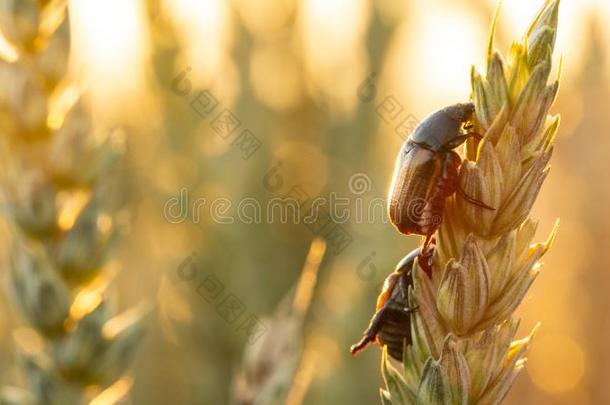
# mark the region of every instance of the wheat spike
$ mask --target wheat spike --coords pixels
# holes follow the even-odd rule
[[[458,197],[451,197],[436,237],[437,242],[433,260],[433,273],[431,279],[415,265],[414,270],[414,287],[410,296],[418,307],[411,325],[413,344],[404,350],[403,369],[399,371],[390,363],[385,350],[382,362],[382,373],[387,387],[381,390],[382,403],[395,405],[414,404],[496,404],[502,401],[525,362],[525,355],[535,331],[523,340],[514,340],[518,324],[512,315],[540,271],[540,260],[550,247],[557,227],[544,243],[532,244],[536,223],[527,217],[547,174],[560,117],[547,115],[558,91],[558,79],[549,79],[557,26],[559,1],[553,0],[544,4],[522,40],[512,44],[506,60],[493,46],[492,40],[497,17],[492,26],[486,72],[482,73],[472,67],[472,95],[476,108],[476,125],[479,133],[484,134],[483,141],[469,140],[465,148],[465,160],[460,171],[460,184],[467,194],[496,208],[485,210]]]
[[[243,363],[234,379],[232,404],[237,405],[270,405],[275,404],[300,405],[309,385],[313,364],[315,364],[315,355],[307,351],[304,337],[305,319],[310,306],[317,281],[318,272],[326,250],[326,241],[316,238],[312,243],[299,279],[295,286],[278,306],[275,315],[263,321],[270,326],[266,333],[246,348]]]
[[[19,396],[12,387],[2,399],[8,403],[65,404],[88,403],[101,393],[107,396],[111,387],[126,387],[124,373],[143,332],[144,309],[139,307],[114,317],[106,291],[115,265],[109,259],[120,230],[117,191],[108,180],[124,150],[121,130],[94,127],[87,105],[67,77],[70,36],[66,1],[0,0],[0,30],[10,45],[0,64],[0,124],[2,152],[2,198],[14,233],[10,264],[10,289],[14,305],[28,325],[15,331],[28,388]],[[69,111],[62,110],[68,104]]]

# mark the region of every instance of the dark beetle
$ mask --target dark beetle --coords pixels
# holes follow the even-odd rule
[[[383,289],[378,298],[375,312],[363,337],[359,342],[351,347],[351,355],[356,355],[370,344],[376,342],[381,345],[387,346],[389,355],[402,362],[403,357],[403,344],[411,345],[411,314],[415,309],[408,306],[408,288],[413,285],[412,270],[415,259],[420,254],[420,249],[415,249],[401,260],[397,266],[395,271],[386,278]]]
[[[462,162],[461,157],[453,150],[472,136],[481,137],[472,131],[473,126],[472,121],[474,110],[473,102],[455,104],[432,113],[419,124],[403,145],[396,162],[393,178],[389,194],[388,208],[390,220],[402,234],[417,234],[426,236],[422,251],[422,255],[429,255],[427,249],[432,235],[440,225],[446,199],[457,191],[468,202],[487,209],[494,209],[467,195],[459,185],[458,178],[459,168]],[[429,267],[426,272],[430,272]]]

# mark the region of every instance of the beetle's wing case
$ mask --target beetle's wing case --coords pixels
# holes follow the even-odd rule
[[[391,221],[401,233],[408,234],[416,233],[421,234],[423,228],[426,224],[424,209],[441,170],[441,160],[437,153],[407,141],[397,159],[388,200],[388,211]]]
[[[420,248],[416,248],[404,257],[396,266],[395,271],[401,273],[408,272],[406,271],[411,271],[414,264],[415,260],[420,254]]]
[[[394,288],[401,275],[396,272],[394,272],[386,277],[382,290],[377,299],[376,307],[376,311],[379,311],[386,303],[392,294]]]
[[[399,361],[403,361],[403,352],[404,344],[410,345],[412,343],[410,326],[411,322],[411,309],[409,308],[408,295],[409,288],[413,285],[412,270],[415,259],[420,254],[420,249],[415,249],[401,260],[393,274],[399,276],[392,289],[390,296],[385,304],[389,311],[381,328],[377,336],[377,341],[382,345],[386,345],[389,353],[393,358]]]
[[[411,276],[412,269],[415,259],[420,253],[420,249],[417,248],[404,257],[397,265],[395,271],[390,274],[385,280],[382,291],[377,300],[376,310],[381,309],[389,299],[401,299],[397,296],[398,292],[396,288],[397,284],[405,284],[407,292],[408,290],[408,286],[412,284],[412,274]]]
[[[413,283],[412,270],[415,259],[420,254],[420,249],[415,249],[401,260],[394,271],[386,279],[383,290],[378,299],[376,312],[371,319],[362,339],[357,343],[351,346],[350,350],[354,356],[366,348],[371,343],[376,342],[382,345],[387,345],[388,351],[392,357],[400,361],[402,360],[403,347],[404,343],[411,344],[411,333],[410,329],[411,313],[414,309],[408,307],[408,294],[409,288]]]
[[[408,290],[411,285],[413,285],[412,271],[415,260],[420,255],[420,249],[418,248],[412,251],[401,260],[397,265],[393,274],[399,275],[399,278],[396,282],[389,298],[389,299],[402,307],[408,307]]]
[[[404,344],[411,345],[411,332],[410,328],[411,322],[411,311],[408,304],[408,291],[409,287],[412,283],[409,270],[408,274],[404,273],[398,280],[389,299],[385,304],[387,314],[377,336],[377,340],[382,346],[386,345],[391,356],[397,360],[402,361]]]

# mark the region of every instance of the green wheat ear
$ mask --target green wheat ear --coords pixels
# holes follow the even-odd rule
[[[535,331],[523,340],[514,340],[518,324],[512,315],[540,271],[540,259],[549,249],[555,236],[557,225],[544,243],[532,243],[537,224],[527,217],[547,175],[560,117],[547,115],[558,91],[558,79],[549,81],[557,27],[559,0],[552,0],[542,7],[521,41],[512,43],[506,59],[492,46],[498,11],[492,24],[486,70],[483,74],[473,67],[471,79],[473,99],[476,107],[476,127],[484,136],[483,141],[469,140],[460,174],[460,184],[467,194],[496,208],[492,212],[453,198],[448,200],[443,222],[437,233],[432,278],[427,277],[416,265],[411,299],[418,307],[411,324],[413,344],[405,349],[403,368],[399,371],[390,362],[385,352],[382,361],[382,372],[386,385],[381,394],[382,404],[497,404],[503,400],[525,362],[525,355]]]
[[[0,60],[0,124],[2,152],[2,198],[14,234],[9,275],[12,302],[27,324],[15,331],[16,340],[22,348],[20,354],[28,390],[7,388],[0,399],[0,403],[26,403],[67,405],[88,403],[102,391],[106,397],[125,395],[131,382],[125,375],[127,366],[143,333],[144,309],[139,307],[114,317],[106,291],[114,267],[110,260],[118,232],[117,210],[113,208],[119,192],[105,183],[123,153],[121,131],[96,128],[83,101],[79,97],[66,114],[58,114],[54,102],[72,91],[66,80],[70,37],[65,1],[1,0],[0,5],[0,30],[14,48],[15,57],[8,61]]]

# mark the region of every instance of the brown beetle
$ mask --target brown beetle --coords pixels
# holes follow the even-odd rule
[[[371,343],[376,343],[387,346],[389,355],[402,362],[404,345],[411,345],[411,313],[417,308],[409,307],[408,298],[408,290],[413,285],[412,270],[415,259],[420,253],[420,248],[414,250],[402,259],[396,267],[395,271],[386,278],[383,289],[378,298],[375,312],[363,337],[359,342],[351,347],[351,352],[354,356],[366,348]]]
[[[426,259],[422,261],[428,263],[428,248],[432,235],[441,224],[446,199],[457,192],[469,202],[483,208],[489,209],[493,208],[467,195],[459,186],[458,173],[463,159],[453,150],[472,136],[481,137],[472,131],[473,125],[474,104],[471,102],[455,104],[434,112],[421,122],[405,142],[397,158],[388,201],[388,209],[390,220],[402,234],[417,234],[425,236],[422,252]],[[423,268],[430,275],[431,268]]]

